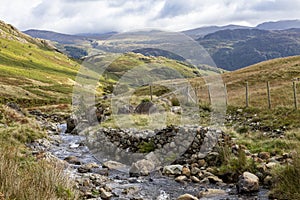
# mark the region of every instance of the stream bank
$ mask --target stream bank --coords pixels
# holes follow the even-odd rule
[[[31,144],[31,148],[36,152],[41,152],[56,158],[65,165],[66,171],[76,182],[77,188],[81,191],[82,199],[130,199],[134,200],[141,199],[156,199],[160,200],[175,199],[184,194],[189,194],[202,199],[211,199],[215,200],[220,199],[246,199],[250,200],[259,199],[268,199],[267,194],[268,190],[261,187],[259,192],[246,195],[238,194],[235,184],[226,184],[222,182],[204,181],[196,183],[190,180],[176,181],[174,176],[169,177],[162,175],[162,170],[158,170],[150,173],[149,176],[130,177],[128,173],[123,172],[116,170],[103,167],[106,163],[101,162],[90,152],[89,148],[85,145],[86,141],[86,137],[79,135],[72,135],[64,133],[65,124],[61,124],[58,129],[54,130],[54,124],[46,127],[53,127],[48,131],[50,140],[43,139]],[[202,173],[206,173],[204,169]],[[61,133],[59,130],[63,130]]]

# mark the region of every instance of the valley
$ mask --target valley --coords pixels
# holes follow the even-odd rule
[[[1,20],[0,28],[0,199],[170,199],[299,199],[300,151],[300,110],[297,106],[300,92],[300,53],[298,29],[273,30],[271,24],[260,25],[266,30],[250,29],[243,27],[213,31],[192,41],[205,47],[206,54],[198,60],[183,58],[187,50],[180,55],[164,49],[176,36],[163,41],[159,38],[134,41],[140,33],[121,41],[107,39],[115,33],[70,35],[30,30],[25,33],[43,38],[33,38]],[[161,41],[164,48],[144,48],[146,42],[155,47]],[[216,65],[209,61],[207,54],[211,56]],[[267,82],[270,90],[268,102]],[[126,51],[135,47],[137,51]]]

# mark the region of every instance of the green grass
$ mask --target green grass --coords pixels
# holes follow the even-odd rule
[[[271,195],[273,198],[282,199],[300,199],[300,178],[299,180],[300,174],[300,153],[299,148],[298,146],[298,151],[294,153],[293,159],[293,163],[289,165],[276,167],[272,172],[274,185],[272,187],[271,191]]]
[[[235,123],[239,123],[244,124],[238,129],[245,129],[240,131],[244,132],[251,131],[251,123],[259,123],[260,131],[267,131],[279,129],[291,129],[300,128],[299,120],[300,118],[300,110],[296,110],[292,108],[284,107],[279,107],[271,110],[263,108],[256,108],[252,107],[246,108],[230,106],[227,109],[227,115],[236,117],[236,120],[231,124],[227,124],[227,126],[231,126],[235,124]],[[237,111],[241,110],[241,112]]]
[[[79,69],[79,64],[71,60],[64,55],[55,51],[46,49],[31,43],[22,43],[18,41],[12,40],[6,38],[0,37],[0,49],[1,53],[0,58],[0,86],[6,89],[0,91],[2,101],[9,101],[9,98],[15,98],[18,102],[22,104],[22,99],[34,99],[32,98],[53,102],[53,100],[61,98],[64,99],[60,102],[65,102],[65,99],[71,97],[72,89],[72,80],[74,80],[77,74],[77,70]],[[52,94],[48,93],[53,90]]]
[[[155,144],[151,141],[149,142],[144,142],[138,146],[139,152],[142,153],[149,153],[155,150],[156,149]]]
[[[257,168],[256,164],[252,158],[248,158],[243,150],[239,150],[236,156],[233,154],[230,147],[225,145],[226,146],[222,146],[218,147],[218,151],[220,156],[219,160],[220,166],[214,168],[215,173],[221,177],[226,182],[236,182],[238,178],[243,172],[247,171],[253,173],[257,172]]]

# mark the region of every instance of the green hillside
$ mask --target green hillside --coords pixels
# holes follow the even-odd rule
[[[73,61],[66,56],[56,50],[44,40],[34,39],[18,31],[13,27],[2,22],[0,24],[0,88],[1,86],[0,95],[1,101],[14,100],[22,104],[38,103],[57,102],[69,102],[72,89],[73,81],[77,73],[79,66],[77,62]]]
[[[2,102],[11,101],[15,101],[20,104],[27,106],[50,104],[70,103],[76,76],[80,67],[79,63],[74,61],[58,51],[45,40],[39,39],[34,39],[27,35],[20,32],[13,26],[0,22],[0,75],[0,99]],[[183,62],[161,57],[147,56],[137,53],[126,53],[121,55],[111,63],[104,73],[105,77],[99,77],[94,73],[95,77],[99,78],[100,86],[98,91],[102,94],[112,92],[113,86],[127,72],[135,68],[148,73],[150,73],[142,78],[146,81],[153,76],[158,76],[157,79],[161,80],[177,78],[193,78],[201,75],[216,74],[207,67],[207,70],[197,70],[188,64]],[[102,67],[94,63],[95,67]],[[95,57],[96,61],[102,58]],[[179,76],[172,74],[175,71]],[[96,68],[91,70],[98,71]],[[136,74],[137,77],[142,74]]]

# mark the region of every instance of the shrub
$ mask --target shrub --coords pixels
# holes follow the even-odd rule
[[[172,107],[173,106],[180,106],[180,104],[179,100],[175,97],[174,96],[171,100]]]
[[[143,102],[141,103],[150,102],[152,101],[148,98],[145,98],[140,101]]]

